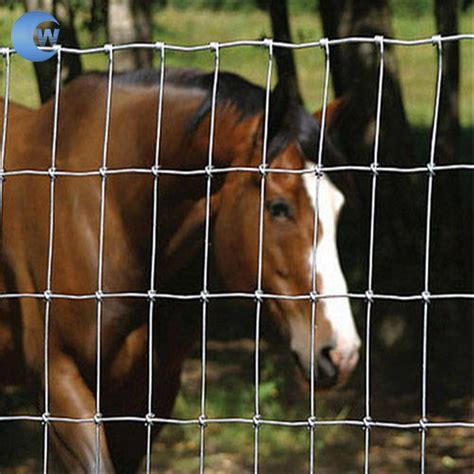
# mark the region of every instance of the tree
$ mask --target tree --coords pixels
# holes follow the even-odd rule
[[[105,29],[105,36],[108,37],[107,19],[108,17],[108,0],[91,0],[90,7],[90,21],[86,23],[86,25],[91,35],[91,44],[96,45],[99,40],[99,33],[101,29]]]
[[[375,127],[375,112],[376,108],[379,55],[377,48],[363,43],[342,45],[331,48],[331,70],[336,97],[350,96],[348,111],[340,127],[341,137],[348,154],[366,162],[371,160]],[[341,38],[351,36],[367,36],[372,37],[376,35],[393,36],[390,11],[387,0],[320,0],[320,10],[325,36],[329,38]],[[380,155],[385,162],[394,165],[409,164],[411,156],[411,148],[410,129],[406,118],[398,75],[396,58],[393,50],[385,44],[384,81],[383,102],[385,112],[382,118]]]
[[[69,0],[23,0],[25,11],[42,10],[52,12],[53,16],[59,21],[61,29],[59,43],[65,46],[74,47],[78,47],[78,42],[74,22],[75,21],[74,10]],[[43,62],[35,62],[34,66],[41,102],[43,103],[50,99],[55,94],[56,59],[55,57]],[[62,59],[62,74],[63,78],[66,82],[71,80],[81,74],[82,70],[80,55],[69,54],[65,54]]]
[[[120,44],[138,42],[151,42],[152,38],[152,19],[151,4],[149,0],[109,0],[108,11],[108,35],[109,41],[113,44]],[[115,66],[116,70],[121,71],[152,66],[153,52],[150,50],[146,51],[142,49],[130,49],[119,52],[115,57]]]
[[[53,7],[53,14],[60,24],[61,28],[61,44],[70,47],[78,48],[79,46],[75,25],[75,9],[70,0],[54,0]],[[67,83],[82,73],[82,69],[81,56],[76,54],[67,54],[63,57],[62,72],[63,80]]]
[[[438,138],[438,152],[440,159],[446,162],[452,163],[457,155],[460,129],[459,116],[459,42],[447,42],[443,44],[442,75],[442,85],[440,107]],[[458,4],[457,0],[435,0],[434,5],[435,15],[438,32],[442,35],[453,35],[458,33]]]
[[[276,59],[279,83],[289,98],[298,102],[302,102],[293,52],[291,49],[281,48],[275,48],[274,54]],[[272,25],[273,37],[276,41],[288,42],[292,41],[289,21],[288,16],[287,0],[269,0],[268,6]]]

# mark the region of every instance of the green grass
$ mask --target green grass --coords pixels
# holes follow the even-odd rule
[[[210,418],[237,417],[250,419],[253,415],[254,392],[252,387],[253,379],[253,351],[244,350],[230,351],[217,351],[209,350],[206,414]],[[288,371],[291,361],[279,356],[279,363],[264,350],[261,369],[260,402],[263,418],[273,420],[307,420],[308,406],[307,393],[300,393],[292,379],[281,375]],[[210,424],[206,429],[206,461],[212,472],[221,472],[226,462],[234,468],[233,472],[250,472],[252,468],[254,447],[254,430],[251,424],[226,424]],[[290,463],[297,473],[307,471],[307,461],[309,453],[309,432],[306,427],[276,427],[262,426],[260,430],[259,455],[263,473]],[[195,426],[166,426],[154,446],[154,467],[163,473],[170,469],[195,472],[198,464],[199,442],[199,429]],[[190,374],[194,374],[192,379],[198,379],[200,374],[198,352],[196,358],[191,360],[185,375],[185,381],[174,410],[174,416],[183,419],[195,419],[199,413],[200,388],[198,380],[190,381]],[[340,442],[345,435],[340,427],[335,426],[319,431],[314,445],[317,452],[336,441]],[[317,413],[320,418],[329,417],[346,418],[349,407],[344,408],[337,414],[327,408],[324,399],[318,396],[317,403]],[[296,399],[289,401],[287,396],[291,392]]]
[[[218,11],[167,8],[156,12],[154,38],[169,43],[186,45],[206,43],[212,41],[226,41],[240,39],[255,39],[271,36],[271,29],[268,17],[264,12],[256,10]],[[436,58],[434,49],[430,46],[417,47],[396,47],[405,102],[410,122],[417,126],[427,126],[431,124],[436,71]],[[310,49],[296,52],[296,59],[303,95],[310,109],[319,108],[321,101],[322,83],[324,67],[322,51]],[[252,81],[263,85],[266,71],[266,54],[261,48],[245,47],[221,51],[222,69],[236,72]],[[470,42],[461,42],[461,92],[460,105],[462,126],[471,126],[474,122],[473,101],[474,81],[474,45]],[[39,101],[31,63],[14,56],[13,64],[12,99],[23,104],[37,106]],[[415,16],[401,15],[394,18],[394,37],[406,39],[429,37],[435,33],[435,25],[432,15]],[[320,18],[316,14],[296,12],[291,17],[294,40],[299,42],[313,40],[323,36]],[[210,69],[212,65],[212,55],[208,52],[185,53],[169,52],[166,59],[168,66],[183,66]],[[21,12],[2,9],[0,16],[0,45],[8,45],[11,26]],[[99,54],[83,56],[85,69],[103,69],[106,64],[105,55]],[[469,13],[462,14],[460,18],[460,32],[474,32],[472,8]],[[87,32],[80,31],[80,42],[82,46],[91,46]]]

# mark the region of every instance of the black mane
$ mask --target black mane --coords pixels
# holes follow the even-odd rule
[[[316,160],[320,130],[319,125],[315,118],[300,104],[282,104],[276,93],[272,93],[270,100],[269,141],[268,151],[270,159],[279,153],[291,142],[297,142],[306,158],[312,161]],[[254,84],[233,73],[227,72],[219,73],[218,83],[217,104],[230,104],[236,107],[240,114],[239,121],[264,112],[265,100],[265,90],[261,87]],[[185,87],[196,88],[208,92],[189,125],[191,133],[211,111],[213,72],[205,72],[193,69],[170,68],[166,70],[165,77],[166,83]],[[149,69],[130,72],[119,73],[114,76],[114,80],[117,84],[147,86],[156,86],[160,80],[160,71]]]

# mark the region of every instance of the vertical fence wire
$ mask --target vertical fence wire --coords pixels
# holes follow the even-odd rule
[[[424,474],[426,461],[427,409],[427,373],[428,313],[430,300],[429,297],[429,278],[430,256],[432,202],[434,172],[438,124],[442,81],[442,44],[440,35],[433,37],[433,43],[437,48],[437,73],[435,103],[433,117],[433,122],[430,149],[430,157],[428,166],[426,215],[425,240],[424,277],[423,302],[423,318],[422,341],[422,369],[421,400],[421,412],[420,427],[421,435],[420,472]]]
[[[197,420],[156,419],[153,410],[153,314],[156,300],[160,295],[156,293],[156,274],[159,182],[160,168],[160,154],[165,68],[165,46],[162,42],[154,45],[161,53],[155,157],[152,169],[147,171],[153,176],[152,239],[151,252],[150,289],[145,295],[149,301],[148,324],[148,374],[147,413],[145,417],[119,417],[103,418],[101,412],[101,329],[104,298],[112,295],[103,292],[103,278],[106,196],[107,160],[111,114],[114,46],[108,45],[96,49],[108,54],[108,74],[104,134],[101,169],[86,174],[100,177],[100,211],[98,247],[97,290],[94,295],[59,295],[52,292],[55,214],[55,179],[61,175],[83,176],[79,173],[56,171],[62,54],[77,51],[57,46],[57,57],[50,166],[48,170],[16,170],[12,173],[5,172],[8,111],[10,90],[11,50],[4,47],[1,52],[5,59],[4,97],[0,171],[0,213],[1,209],[2,181],[10,174],[40,174],[49,177],[49,216],[46,288],[42,294],[17,294],[21,297],[41,298],[45,303],[44,314],[44,408],[41,416],[0,417],[1,421],[17,419],[29,419],[43,423],[43,473],[48,471],[49,425],[55,422],[93,422],[96,427],[95,449],[96,473],[101,471],[100,443],[101,427],[104,421],[145,422],[147,427],[146,472],[151,472],[153,423],[196,424],[200,427],[199,470],[203,474],[205,466],[205,428],[208,423],[252,423],[254,430],[254,473],[259,471],[259,429],[263,424],[306,427],[310,429],[310,473],[314,472],[314,453],[315,432],[316,426],[336,424],[364,427],[364,472],[369,473],[370,430],[372,426],[402,429],[419,429],[421,434],[420,447],[420,473],[425,474],[427,428],[463,426],[474,427],[470,422],[430,423],[427,418],[427,366],[429,301],[438,298],[472,298],[472,295],[430,295],[429,285],[432,200],[435,170],[458,168],[435,166],[437,136],[442,80],[442,42],[465,38],[474,39],[474,35],[460,35],[451,38],[433,37],[428,41],[437,47],[438,66],[429,162],[425,168],[379,168],[379,151],[384,75],[384,44],[426,44],[426,40],[411,42],[387,40],[380,36],[371,39],[351,38],[331,41],[324,39],[310,46],[321,46],[325,52],[325,68],[321,125],[318,149],[318,160],[314,170],[295,170],[301,173],[310,172],[314,173],[316,199],[314,211],[311,281],[310,387],[309,417],[307,421],[262,420],[260,412],[260,324],[263,300],[270,296],[292,299],[290,295],[267,295],[262,289],[265,194],[266,177],[272,170],[267,168],[267,158],[273,53],[273,47],[291,47],[268,39],[255,43],[267,48],[268,56],[263,123],[262,159],[259,167],[253,171],[260,173],[260,198],[259,202],[257,287],[254,293],[241,295],[255,298],[255,386],[254,415],[252,419],[206,419],[206,332],[208,305],[214,295],[209,293],[208,284],[212,175],[222,171],[213,168],[214,131],[219,71],[219,51],[226,44],[210,43],[206,48],[215,54],[207,164],[201,174],[206,176],[203,282],[201,294],[195,296],[202,301],[201,394],[200,414]],[[347,42],[362,42],[368,41],[379,47],[380,56],[373,155],[373,162],[367,167],[347,166],[339,169],[370,171],[372,176],[370,213],[368,283],[365,295],[332,295],[332,297],[365,297],[367,303],[365,363],[365,417],[361,420],[316,420],[316,349],[315,345],[317,304],[321,296],[317,294],[317,247],[318,239],[319,189],[322,172],[330,64],[329,45]],[[418,423],[375,422],[371,419],[370,348],[371,313],[374,300],[378,299],[419,300],[423,305],[421,394],[421,417]],[[373,293],[373,269],[377,179],[379,171],[412,173],[421,171],[428,172],[426,199],[426,217],[423,290],[421,296],[377,295]],[[79,299],[96,298],[96,406],[93,418],[87,419],[50,416],[49,355],[49,334],[51,307],[54,298]],[[186,48],[169,46],[170,49],[191,51],[206,49],[202,46]],[[188,300],[193,295],[165,295]],[[170,174],[180,174],[179,170],[164,170]],[[472,169],[471,165],[459,165],[461,169]],[[144,172],[144,170],[131,169],[127,172]],[[125,293],[113,295],[117,297],[133,294]],[[232,296],[228,293],[217,296]],[[297,49],[305,45],[294,45]]]
[[[370,429],[371,413],[370,400],[371,396],[370,377],[370,370],[371,316],[373,301],[373,271],[374,249],[375,225],[377,179],[378,172],[377,172],[379,148],[383,89],[384,67],[384,44],[382,36],[377,36],[375,44],[378,44],[380,57],[377,96],[375,130],[372,169],[371,202],[370,218],[369,241],[368,282],[367,290],[366,337],[365,368],[365,403],[364,432],[365,438],[364,443],[365,447],[364,454],[364,472],[368,474],[369,470],[370,444]]]
[[[260,185],[259,208],[258,235],[258,253],[257,276],[257,288],[255,293],[256,299],[255,336],[255,367],[254,371],[255,383],[254,415],[253,419],[254,429],[254,474],[258,473],[259,449],[260,408],[259,403],[260,392],[259,388],[260,382],[260,324],[262,305],[262,287],[263,265],[263,247],[264,225],[265,199],[266,170],[267,166],[268,139],[270,108],[270,98],[272,74],[273,62],[273,41],[270,39],[263,40],[268,50],[268,63],[265,90],[265,100],[263,122],[263,132],[262,155],[260,167]]]
[[[49,373],[49,334],[51,307],[52,281],[53,261],[54,232],[55,216],[55,178],[57,151],[58,125],[59,111],[59,103],[61,80],[61,65],[62,55],[61,48],[59,45],[57,55],[57,60],[55,82],[55,88],[52,137],[51,154],[51,159],[49,172],[50,178],[49,211],[48,246],[47,261],[46,289],[44,293],[45,297],[44,340],[44,408],[43,419],[44,431],[43,472],[47,474],[48,468],[49,428],[50,402]]]
[[[201,296],[202,302],[202,319],[201,362],[201,398],[199,422],[200,434],[199,467],[199,472],[204,474],[205,466],[205,439],[206,417],[206,375],[207,353],[207,316],[209,299],[208,298],[208,282],[209,260],[210,232],[211,200],[213,158],[215,127],[215,122],[219,68],[219,43],[211,43],[210,47],[214,54],[214,67],[211,104],[209,136],[208,155],[206,170],[207,175],[206,184],[205,209],[204,245],[203,274],[203,283]]]
[[[315,396],[315,333],[316,329],[317,295],[317,257],[319,210],[319,193],[324,146],[329,82],[330,62],[330,53],[328,40],[323,38],[320,42],[324,51],[325,59],[325,67],[323,89],[321,121],[318,148],[317,163],[314,170],[315,200],[314,204],[313,227],[312,255],[311,264],[311,296],[310,349],[310,413],[309,420],[310,438],[309,461],[309,473],[314,474],[314,452],[315,430],[316,426],[314,422],[316,419],[315,407],[316,403]]]
[[[101,331],[103,307],[103,276],[104,254],[105,220],[107,165],[111,109],[113,70],[113,47],[107,44],[104,48],[108,57],[107,89],[104,132],[102,159],[100,174],[100,196],[99,235],[98,258],[96,304],[96,401],[96,412],[94,418],[96,426],[96,474],[100,473],[101,456],[100,449],[100,431],[102,423],[101,404],[101,348],[102,336]]]
[[[2,120],[2,136],[0,156],[0,172],[3,173],[5,169],[7,132],[8,112],[10,89],[10,73],[11,55],[10,51],[7,47],[3,52],[5,67],[3,111]],[[3,232],[1,231],[3,228],[3,187],[4,175],[0,176],[0,245],[2,242]]]
[[[155,154],[153,168],[152,222],[151,237],[150,276],[149,304],[148,325],[148,383],[147,406],[147,435],[146,458],[146,470],[147,474],[151,473],[152,453],[152,433],[154,413],[153,412],[153,372],[154,340],[153,336],[154,326],[154,314],[156,286],[157,237],[158,223],[158,197],[160,156],[164,88],[165,60],[165,48],[164,44],[157,44],[160,54],[160,68],[159,91],[157,111],[157,119],[155,145]]]

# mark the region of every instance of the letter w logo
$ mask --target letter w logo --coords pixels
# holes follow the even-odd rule
[[[53,46],[56,44],[59,36],[60,29],[54,29],[53,32],[49,28],[42,30],[38,28],[37,30],[37,34],[39,45],[43,47],[46,46],[46,42],[49,41],[50,45]]]

